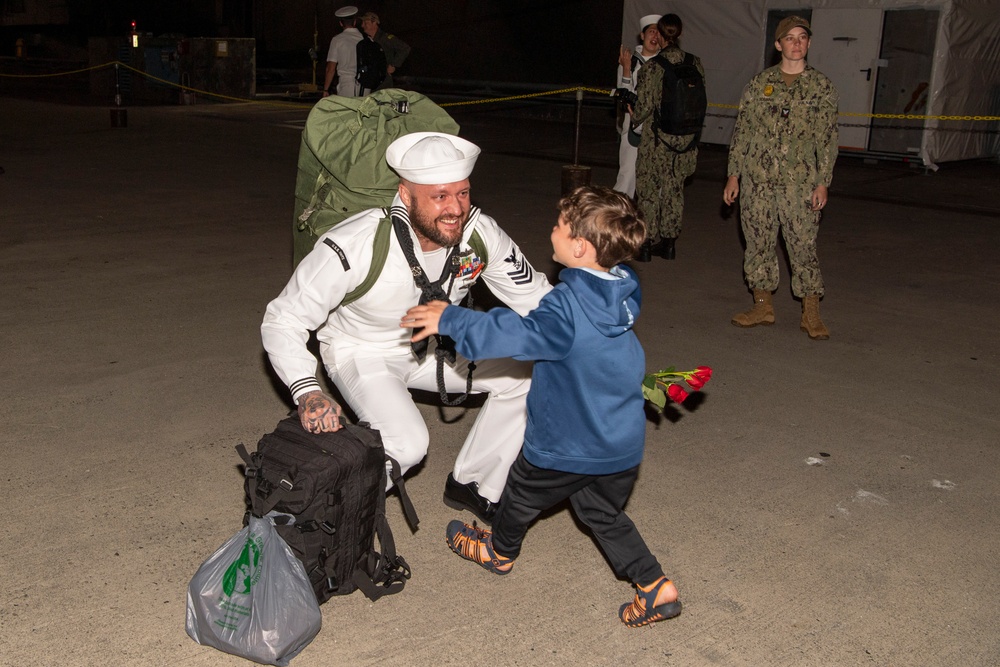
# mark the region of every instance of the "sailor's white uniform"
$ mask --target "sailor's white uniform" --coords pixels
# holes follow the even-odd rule
[[[306,347],[309,332],[316,330],[325,369],[356,415],[380,431],[388,454],[397,459],[404,471],[423,460],[429,441],[428,428],[407,389],[437,391],[433,340],[424,361],[418,362],[410,348],[410,330],[398,326],[404,313],[419,302],[420,293],[395,234],[391,234],[388,255],[378,280],[366,294],[348,305],[340,305],[346,294],[363,282],[371,265],[375,231],[384,211],[374,208],[346,220],[320,237],[313,251],[303,259],[280,295],[268,305],[261,329],[263,343],[275,370],[295,398],[321,388],[316,378],[316,360]],[[473,391],[490,393],[456,460],[453,473],[459,483],[478,482],[481,496],[498,502],[510,466],[521,447],[526,420],[525,398],[530,384],[530,364],[508,359],[477,361],[473,377]],[[460,247],[462,262],[448,291],[452,304],[461,301],[475,282],[482,279],[500,300],[522,315],[535,308],[551,287],[544,275],[535,271],[512,240],[493,219],[472,207]],[[448,249],[422,254],[417,237],[410,231],[417,259],[431,281],[439,278]],[[455,365],[445,364],[445,382],[450,394],[465,391],[467,361],[459,355]],[[473,230],[477,230],[489,254],[485,270],[468,242]],[[409,219],[398,194],[392,208],[394,214]]]

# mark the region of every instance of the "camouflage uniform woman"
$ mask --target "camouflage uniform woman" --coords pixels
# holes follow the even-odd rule
[[[819,301],[825,292],[817,254],[819,224],[838,151],[838,93],[828,78],[805,63],[811,33],[807,20],[794,16],[784,19],[776,30],[776,47],[781,53],[781,63],[756,75],[744,90],[730,148],[727,182],[722,199],[731,205],[739,194],[742,231],[746,241],[744,268],[745,278],[754,295],[754,307],[733,317],[732,324],[743,327],[774,324],[772,292],[778,288],[779,272],[776,245],[779,228],[784,238],[790,261],[792,293],[804,302],[800,327],[814,340],[829,339],[829,331],[819,317]]]
[[[695,171],[698,152],[696,145],[690,146],[696,135],[667,135],[657,129],[654,122],[649,122],[641,136],[636,165],[636,185],[637,205],[647,224],[649,237],[637,257],[641,261],[649,261],[650,254],[658,254],[667,259],[674,259],[676,238],[680,235],[684,198],[684,183]],[[660,107],[664,72],[663,67],[645,66],[639,72],[636,92],[638,97],[631,121],[637,125],[646,123]],[[684,61],[686,53],[677,46],[682,29],[681,19],[675,14],[667,14],[657,23],[663,46],[660,54],[674,65]],[[695,55],[693,64],[704,78],[704,71],[700,59]],[[678,153],[689,146],[690,150]]]

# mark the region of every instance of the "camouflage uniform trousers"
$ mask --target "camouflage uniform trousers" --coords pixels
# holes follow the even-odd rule
[[[645,136],[651,133],[644,133],[638,151],[636,166],[636,184],[637,206],[647,225],[647,236],[654,241],[664,238],[676,238],[680,235],[684,200],[684,182],[696,171],[697,148],[685,153],[671,151],[663,139],[658,140]],[[669,137],[670,141],[682,147],[689,142],[678,137]]]
[[[767,183],[753,183],[743,178],[740,194],[741,225],[746,244],[744,259],[744,271],[747,283],[751,289],[775,291],[779,283],[779,270],[776,246],[779,227],[782,233],[790,262],[792,292],[797,297],[825,294],[817,251],[817,241],[821,212],[811,210],[812,188],[796,185],[777,186]]]

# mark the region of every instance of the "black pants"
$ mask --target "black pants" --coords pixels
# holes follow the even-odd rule
[[[640,585],[648,585],[664,574],[660,565],[648,548],[631,519],[624,513],[623,508],[631,493],[638,473],[638,466],[622,472],[605,475],[584,475],[539,468],[526,461],[522,452],[513,464],[492,525],[494,550],[500,555],[510,558],[517,558],[529,525],[543,511],[568,498],[577,518],[591,529],[601,548],[618,575]]]

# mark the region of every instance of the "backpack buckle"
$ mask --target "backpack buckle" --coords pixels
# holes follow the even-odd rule
[[[294,524],[296,528],[300,533],[311,532],[315,531],[317,528],[317,523],[314,519],[310,519],[310,520],[302,522],[298,522],[298,521]]]

